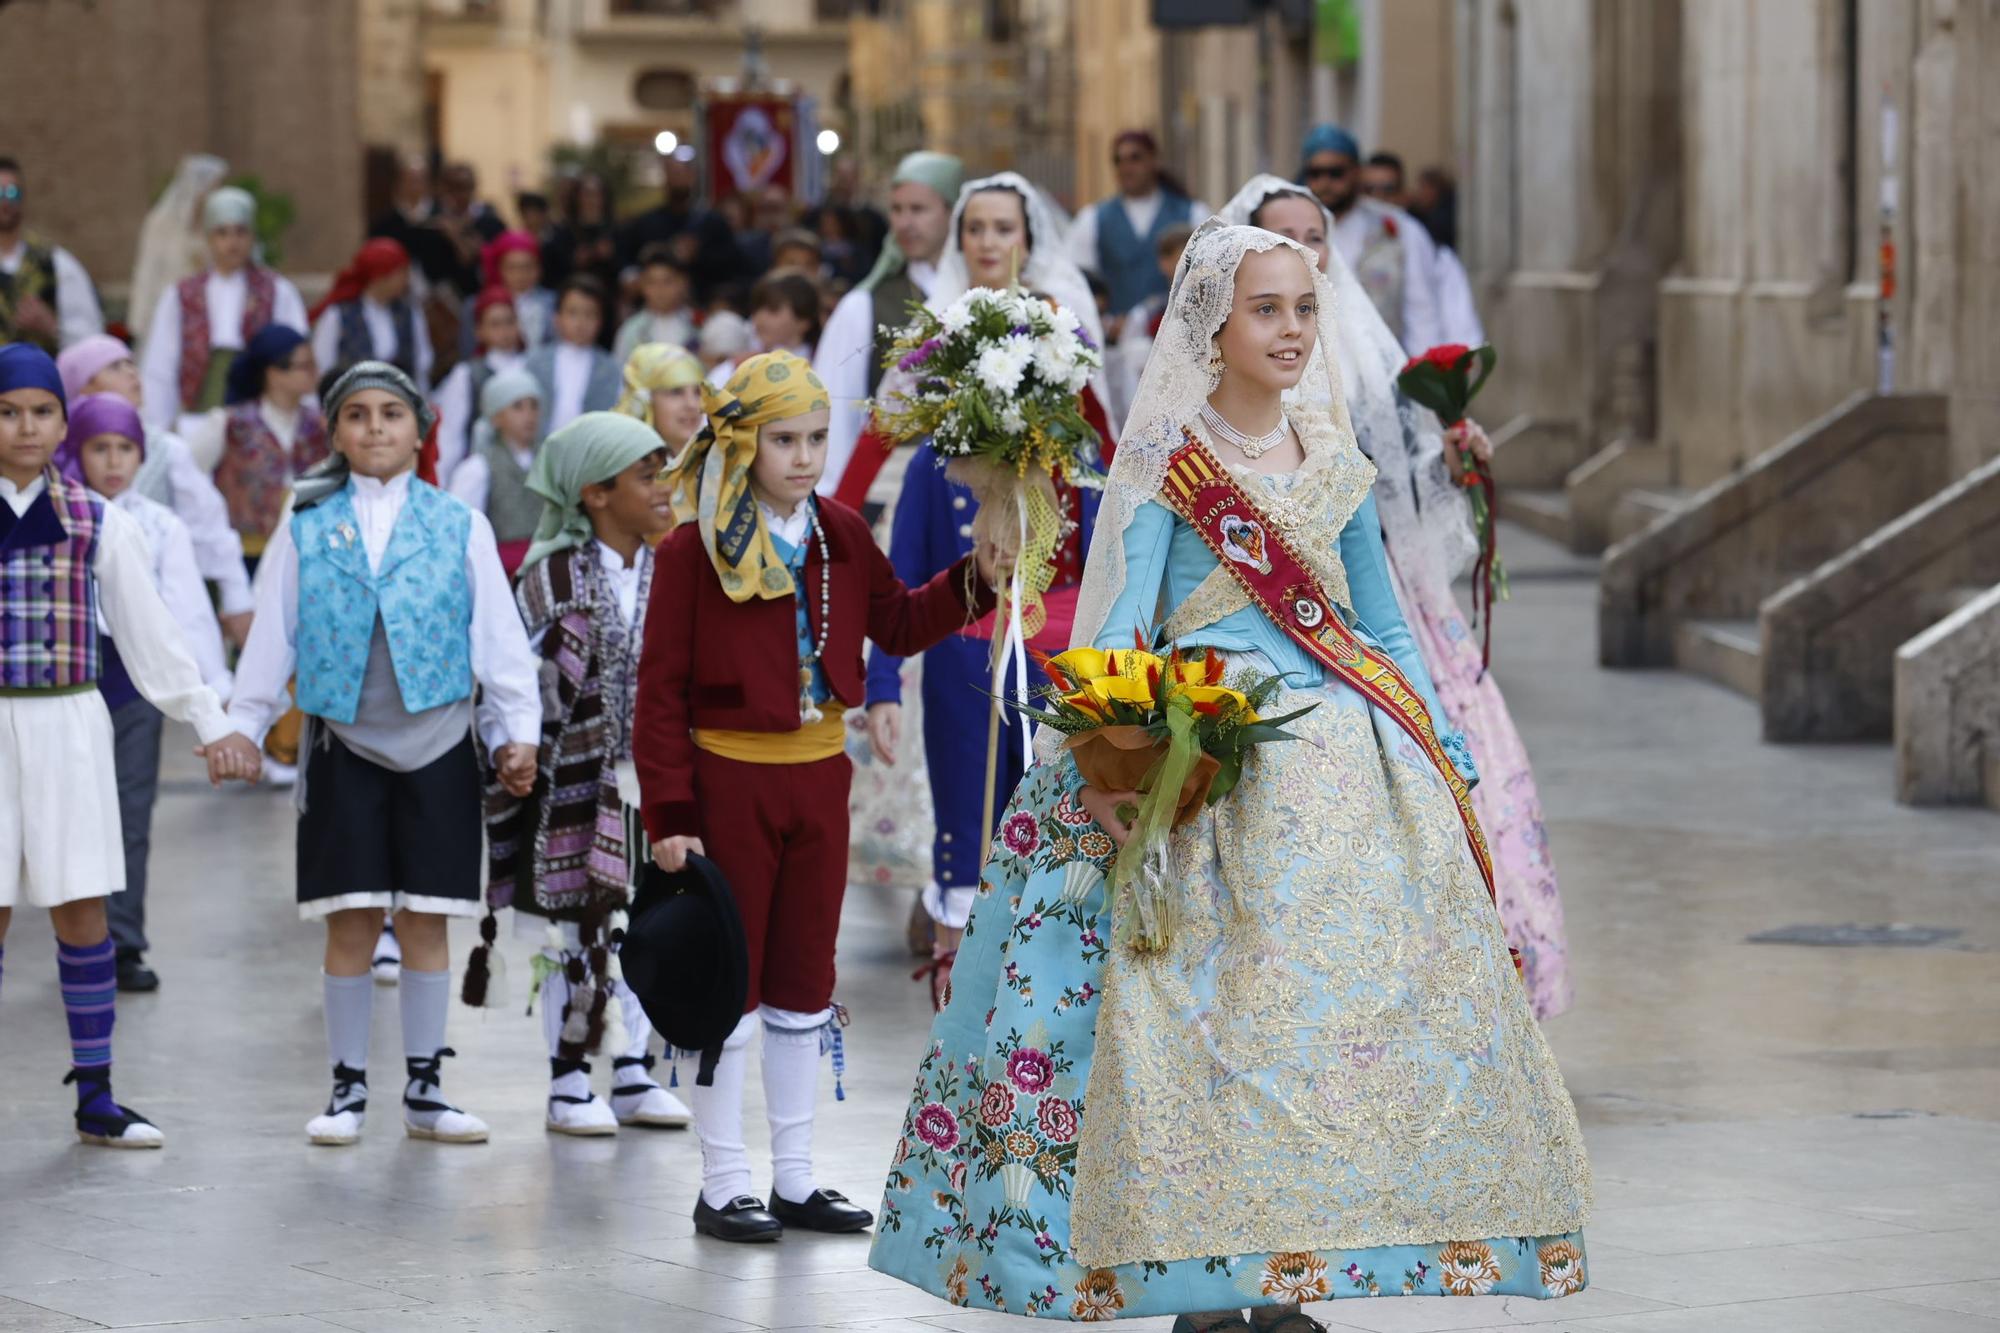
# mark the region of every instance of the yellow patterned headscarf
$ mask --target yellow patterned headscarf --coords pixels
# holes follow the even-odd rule
[[[702,385],[707,424],[668,469],[678,522],[697,521],[725,593],[735,602],[792,596],[795,589],[790,570],[778,555],[750,485],[760,426],[829,407],[829,393],[804,359],[782,349],[754,356],[741,364],[721,391]]]
[[[623,394],[615,410],[652,425],[652,394],[702,383],[705,373],[699,358],[682,346],[665,343],[652,343],[636,346],[626,360],[623,370]]]

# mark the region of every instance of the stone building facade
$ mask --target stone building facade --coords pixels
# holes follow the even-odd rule
[[[1460,125],[1463,251],[1506,367],[1491,388],[1488,418],[1508,422],[1498,465],[1518,513],[1587,550],[1609,543],[1601,594],[1600,655],[1608,665],[1678,664],[1734,685],[1758,700],[1770,740],[1896,738],[1899,793],[1918,800],[2000,800],[1984,736],[2000,736],[2000,608],[1988,593],[2000,577],[2000,211],[2000,96],[1988,75],[2000,60],[2000,6],[1956,0],[1536,0],[1457,0],[1456,22],[1471,95]]]
[[[15,0],[0,10],[0,151],[21,160],[30,188],[30,224],[70,248],[89,269],[115,313],[128,283],[143,215],[185,154],[210,151],[293,201],[297,217],[285,237],[286,267],[307,277],[336,270],[362,235],[363,148],[381,136],[422,129],[419,121],[397,125],[384,111],[421,107],[393,62],[363,57],[412,48],[417,0],[152,0],[131,5],[108,0]]]

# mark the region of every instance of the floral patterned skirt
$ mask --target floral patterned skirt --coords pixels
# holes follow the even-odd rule
[[[1380,1294],[1567,1296],[1586,1284],[1581,1228],[1591,1190],[1573,1110],[1531,1014],[1441,780],[1395,726],[1338,685],[1283,695],[1272,710],[1321,705],[1290,728],[1302,739],[1257,750],[1235,792],[1175,836],[1187,908],[1166,953],[1142,958],[1115,945],[1105,882],[1116,848],[1075,801],[1076,771],[1068,761],[1031,770],[1009,806],[894,1154],[871,1264],[960,1305],[1080,1322]]]

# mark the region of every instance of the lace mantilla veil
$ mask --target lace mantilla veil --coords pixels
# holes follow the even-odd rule
[[[1322,213],[1326,238],[1326,272],[1340,311],[1335,337],[1320,344],[1338,349],[1339,382],[1347,388],[1347,410],[1360,446],[1379,471],[1374,490],[1388,545],[1407,584],[1448,589],[1452,581],[1470,567],[1479,552],[1467,493],[1452,480],[1444,459],[1443,429],[1435,415],[1404,398],[1395,386],[1406,354],[1333,244],[1334,217],[1304,186],[1264,173],[1246,183],[1216,217],[1225,222],[1249,227],[1253,215],[1274,196],[1296,196],[1311,202]],[[1309,401],[1320,382],[1310,371],[1286,400]]]
[[[1103,348],[1102,324],[1087,278],[1067,257],[1063,244],[1069,224],[1065,216],[1038,188],[1017,173],[1004,172],[965,183],[954,205],[944,248],[938,263],[936,279],[924,305],[933,312],[941,312],[973,286],[958,235],[966,202],[975,194],[990,190],[1007,189],[1024,199],[1031,248],[1018,280],[1023,288],[1046,295],[1074,312],[1094,345]],[[876,403],[894,402],[918,377],[893,366],[885,372],[873,398]],[[1108,412],[1110,401],[1101,368],[1091,376],[1090,386]]]
[[[933,310],[942,310],[973,285],[958,235],[966,203],[975,194],[1004,188],[1023,198],[1031,247],[1019,278],[1022,287],[1043,294],[1072,309],[1095,344],[1103,345],[1102,324],[1086,277],[1067,257],[1063,245],[1068,226],[1059,210],[1032,183],[1017,173],[1004,172],[965,183],[952,210],[945,248],[938,261],[937,274],[927,305]]]
[[[1183,253],[1170,290],[1167,306],[1105,484],[1085,569],[1070,646],[1092,645],[1104,630],[1109,611],[1125,584],[1124,534],[1141,507],[1161,492],[1170,456],[1182,445],[1184,429],[1196,424],[1202,406],[1220,381],[1221,370],[1210,368],[1211,343],[1233,306],[1236,271],[1245,255],[1284,247],[1296,253],[1312,275],[1316,296],[1317,349],[1335,336],[1337,294],[1310,250],[1272,232],[1211,218],[1199,227]],[[1327,412],[1339,438],[1353,442],[1337,364],[1314,351],[1300,386],[1310,388],[1290,410]],[[1037,741],[1043,761],[1051,760],[1062,738],[1044,727]]]
[[[127,325],[136,344],[147,338],[156,305],[165,291],[202,266],[199,212],[207,195],[227,178],[228,168],[223,159],[208,154],[193,154],[183,158],[174,177],[147,214],[140,231],[128,301]]]

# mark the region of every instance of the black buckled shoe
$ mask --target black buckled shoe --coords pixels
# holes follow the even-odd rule
[[[763,1201],[753,1196],[745,1195],[736,1197],[720,1210],[708,1205],[705,1198],[698,1198],[693,1217],[697,1232],[724,1241],[750,1243],[775,1241],[783,1236],[784,1224],[765,1207]]]
[[[866,1230],[874,1224],[874,1214],[852,1203],[837,1191],[823,1188],[817,1190],[804,1201],[796,1204],[786,1201],[773,1189],[769,1212],[785,1226],[827,1233],[851,1233]]]

